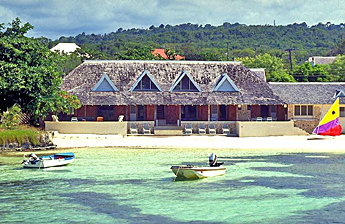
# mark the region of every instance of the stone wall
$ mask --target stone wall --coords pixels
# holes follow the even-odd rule
[[[299,128],[309,133],[310,134],[312,133],[315,128],[318,124],[318,121],[314,119],[308,119],[310,120],[304,119],[306,120],[294,120],[294,126]]]
[[[238,108],[237,111],[238,115],[238,119],[236,120],[241,121],[250,121],[251,119],[251,110],[249,110],[247,109],[247,105],[241,105],[241,109]]]
[[[56,149],[56,145],[53,144],[53,132],[45,132],[38,137],[38,143],[37,145],[30,143],[32,142],[25,141],[24,143],[20,144],[18,142],[14,142],[8,143],[1,145],[0,143],[0,151],[21,151],[40,150],[45,150]]]

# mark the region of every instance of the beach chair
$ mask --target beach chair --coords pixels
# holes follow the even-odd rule
[[[209,134],[213,135],[217,134],[216,133],[215,125],[213,124],[209,124]]]
[[[256,120],[257,122],[261,122],[262,121],[262,117],[257,117]]]
[[[186,124],[185,127],[185,134],[192,134],[192,128],[191,124]]]
[[[267,117],[266,121],[267,120],[269,122],[273,121],[272,117]]]
[[[56,115],[52,115],[52,120],[55,122],[59,122],[58,116]]]
[[[228,135],[230,134],[230,130],[228,126],[229,125],[224,124],[222,128],[222,133]]]
[[[135,124],[131,124],[130,127],[130,134],[138,134],[138,130]]]
[[[143,129],[144,134],[151,134],[149,125],[148,124],[144,124]]]
[[[198,126],[198,130],[199,134],[206,134],[206,130],[204,124],[199,124]]]
[[[124,116],[125,115],[119,115],[118,120],[118,122],[123,122]]]

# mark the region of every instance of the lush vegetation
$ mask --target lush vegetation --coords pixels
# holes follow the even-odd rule
[[[11,143],[17,143],[20,145],[26,142],[34,145],[38,144],[41,134],[39,130],[35,128],[26,126],[20,125],[21,121],[21,111],[20,106],[16,104],[3,113],[1,117],[0,136],[0,145],[5,145]]]
[[[62,73],[58,71],[57,64],[63,60],[61,56],[50,51],[47,46],[37,40],[23,36],[34,27],[28,23],[22,25],[20,19],[18,18],[6,27],[0,23],[0,99],[1,97],[0,111],[4,111],[16,104],[20,105],[23,112],[31,115],[35,121],[40,117],[44,117],[49,113],[68,112],[70,107],[77,108],[80,106],[79,100],[74,96],[71,96],[67,93],[61,90],[60,86],[62,82]]]
[[[54,46],[59,42],[72,42],[85,47],[83,48],[102,53],[102,57],[108,59],[113,59],[129,49],[140,49],[144,47],[155,48],[167,48],[174,49],[180,54],[186,56],[186,60],[231,60],[238,57],[254,57],[255,55],[267,53],[288,60],[289,53],[287,49],[293,49],[294,60],[298,63],[304,62],[309,56],[316,55],[327,55],[329,54],[338,55],[339,51],[332,51],[342,39],[345,34],[344,24],[337,25],[329,23],[324,24],[320,23],[313,26],[309,26],[305,23],[298,24],[296,23],[285,26],[257,25],[249,25],[224,23],[222,26],[202,25],[188,23],[174,26],[168,25],[161,25],[157,27],[152,26],[148,29],[137,29],[135,28],[126,30],[119,28],[116,32],[112,32],[107,34],[89,34],[81,33],[74,37],[66,37],[62,36],[58,40],[52,41],[46,38],[39,39],[50,47]]]
[[[4,145],[12,143],[18,143],[20,147],[20,145],[26,142],[31,144],[34,145],[38,145],[41,134],[38,130],[32,127],[26,126],[19,126],[14,129],[9,130],[5,129],[0,129],[0,145]]]

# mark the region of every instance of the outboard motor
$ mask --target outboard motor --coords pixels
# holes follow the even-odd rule
[[[36,154],[32,153],[30,154],[29,155],[29,160],[32,161],[38,160],[38,158]]]
[[[213,153],[212,153],[209,158],[209,163],[210,167],[218,167],[223,164],[225,163],[221,162],[223,163],[218,163],[217,160],[217,155]]]
[[[29,154],[29,159],[26,159],[24,154],[24,157],[25,158],[22,163],[24,165],[30,164],[28,163],[35,164],[38,159],[39,161],[39,158],[36,154],[32,153]]]

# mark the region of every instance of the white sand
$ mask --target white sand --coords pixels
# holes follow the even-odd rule
[[[168,148],[172,147],[197,148],[218,148],[241,149],[270,150],[286,152],[345,152],[345,136],[331,137],[324,137],[323,139],[313,140],[307,140],[313,137],[310,136],[289,136],[267,137],[248,137],[244,138],[220,136],[178,136],[167,137],[147,136],[126,136],[114,135],[68,134],[61,134],[55,133],[53,141],[59,148],[92,147],[131,147],[154,148]]]

